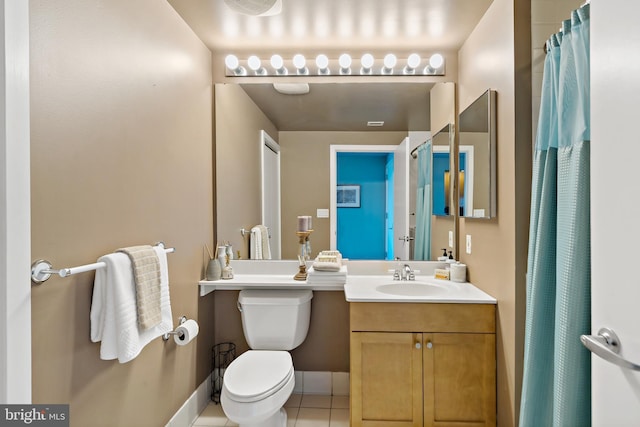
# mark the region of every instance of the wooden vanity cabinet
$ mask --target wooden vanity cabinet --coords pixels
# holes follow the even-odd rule
[[[458,426],[474,427],[496,426],[496,404],[495,305],[486,304],[350,303],[351,423],[352,427]]]

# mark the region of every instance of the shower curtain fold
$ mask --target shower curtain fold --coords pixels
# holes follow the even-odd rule
[[[431,139],[424,144],[418,147],[418,169],[417,186],[416,209],[416,227],[414,251],[414,260],[431,260],[431,219],[432,214],[431,197],[431,180],[432,154]]]
[[[524,372],[520,414],[520,426],[583,427],[591,425],[590,395],[590,354],[580,343],[579,336],[590,331],[590,191],[589,64],[589,5],[572,12],[572,19],[564,22],[562,32],[552,36],[547,43],[548,52],[545,61],[541,104],[533,169],[527,281]]]

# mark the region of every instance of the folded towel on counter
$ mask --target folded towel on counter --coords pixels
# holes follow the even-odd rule
[[[101,342],[100,351],[100,357],[104,360],[118,359],[120,363],[125,363],[135,358],[146,344],[165,333],[173,330],[173,321],[170,303],[167,259],[165,249],[158,246],[153,248],[158,258],[160,270],[160,298],[161,322],[151,328],[144,330],[139,326],[137,319],[136,296],[135,282],[131,260],[126,254],[119,252],[103,256],[97,261],[106,263],[106,268],[101,268],[96,271],[90,316],[91,326],[91,342]]]
[[[327,271],[317,270],[314,266],[310,267],[307,273],[307,284],[345,284],[347,277],[347,266],[343,265],[339,270],[335,271]]]
[[[250,238],[250,259],[271,259],[271,254],[269,240],[269,235],[268,228],[263,225],[256,225],[251,229]]]
[[[316,271],[329,271],[327,272],[335,271],[339,271],[342,266],[342,262],[341,257],[335,256],[329,256],[321,254],[317,256],[313,262],[313,266]]]
[[[158,257],[152,246],[148,245],[143,245],[118,249],[116,252],[120,252],[126,254],[129,258],[131,262],[133,271],[136,294],[137,317],[140,327],[144,330],[151,328],[161,322],[161,306],[160,302],[161,298],[160,285],[160,267]]]

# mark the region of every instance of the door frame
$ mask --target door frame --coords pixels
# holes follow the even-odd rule
[[[3,315],[0,332],[0,402],[12,404],[30,404],[32,399],[31,342],[31,291],[30,268],[31,261],[30,144],[29,60],[29,3],[22,0],[1,0],[0,5],[1,21],[0,42],[3,46],[5,67],[0,69],[0,108],[5,119],[0,124],[0,157],[6,174],[0,175],[0,191],[2,195],[2,208],[0,212],[0,225],[4,239],[0,249],[0,311]]]
[[[266,189],[264,176],[265,168],[264,145],[277,154],[277,187],[276,191],[277,197],[277,211],[276,218],[278,225],[278,230],[269,230],[269,234],[270,238],[277,241],[277,244],[271,244],[271,249],[277,248],[275,252],[272,252],[272,259],[281,259],[281,228],[282,223],[281,212],[281,169],[280,146],[265,130],[260,130],[260,144],[261,186],[261,223],[266,225],[266,202],[265,191]]]

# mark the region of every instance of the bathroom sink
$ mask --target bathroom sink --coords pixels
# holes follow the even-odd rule
[[[445,295],[451,292],[452,288],[447,286],[431,283],[419,281],[403,281],[399,282],[396,282],[380,285],[376,287],[377,291],[385,294],[407,296],[432,296]]]

